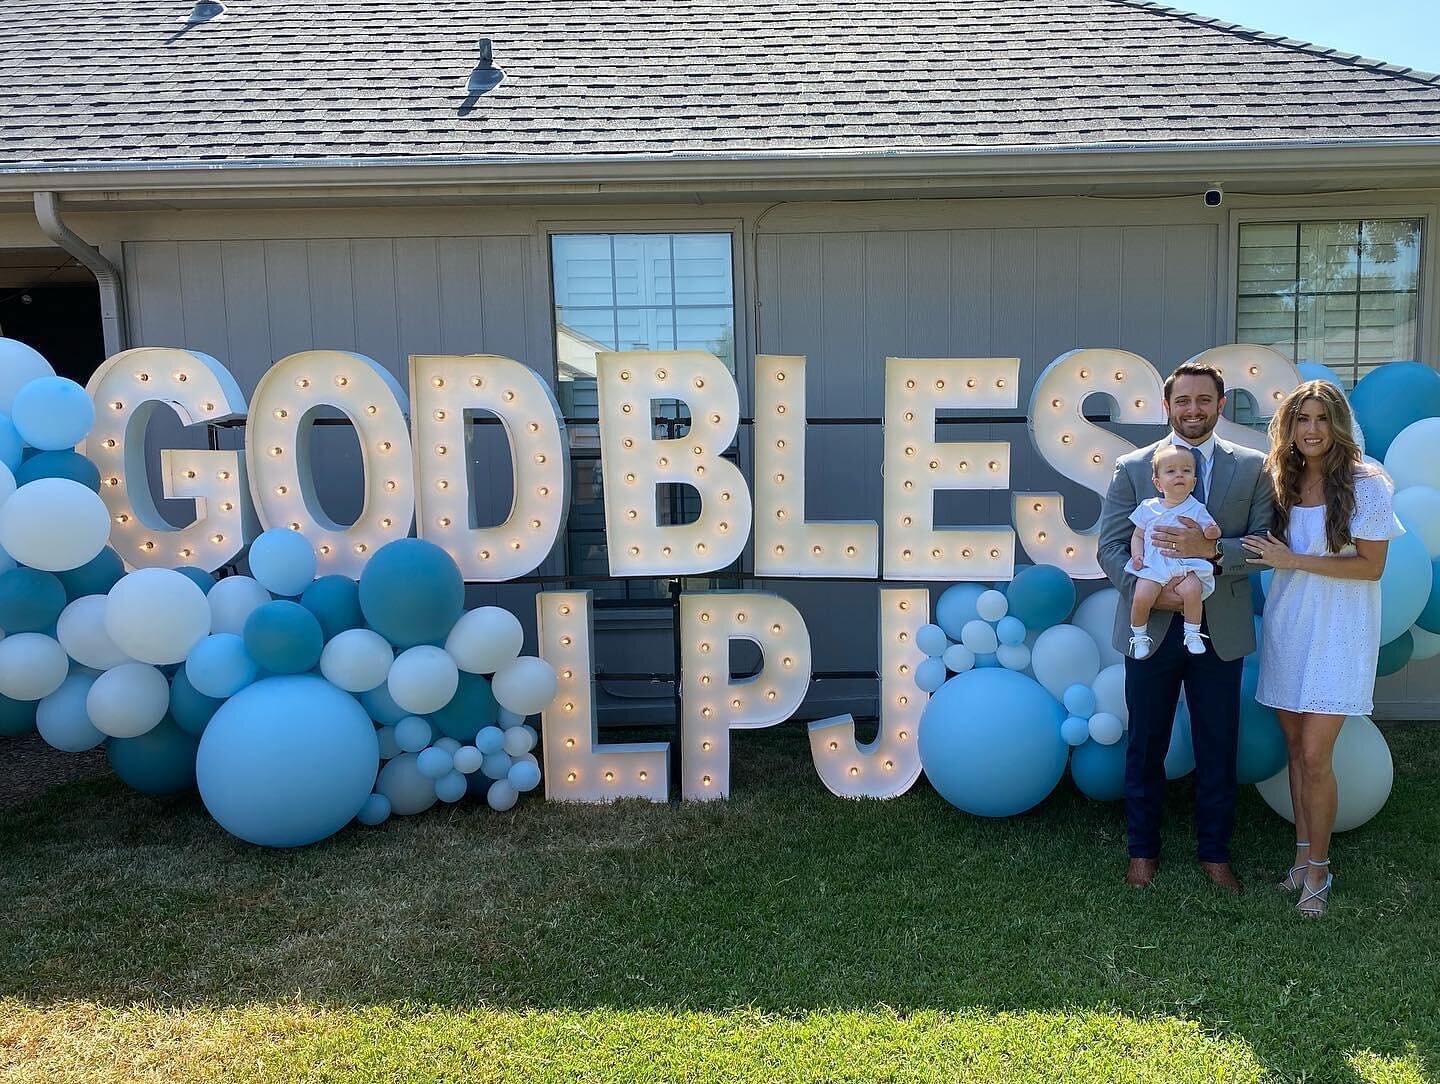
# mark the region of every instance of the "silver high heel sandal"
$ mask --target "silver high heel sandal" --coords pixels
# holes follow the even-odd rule
[[[1289,869],[1286,876],[1279,885],[1280,890],[1288,892],[1297,891],[1303,888],[1306,865],[1302,863]],[[1308,850],[1310,845],[1308,841],[1297,841],[1295,846],[1297,850],[1303,848]]]
[[[1297,907],[1302,915],[1312,918],[1322,917],[1328,906],[1328,896],[1333,880],[1333,875],[1327,872],[1324,883],[1316,888],[1305,887]],[[1319,868],[1329,867],[1329,859],[1318,862],[1309,859],[1308,866]]]

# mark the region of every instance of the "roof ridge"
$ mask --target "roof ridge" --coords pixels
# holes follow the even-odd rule
[[[1361,68],[1391,77],[1412,81],[1428,86],[1440,86],[1440,74],[1433,73],[1351,53],[1305,41],[1228,22],[1222,19],[1168,6],[1155,0],[1109,0],[1131,8],[1144,9],[1245,38],[1334,61],[1348,66]]]

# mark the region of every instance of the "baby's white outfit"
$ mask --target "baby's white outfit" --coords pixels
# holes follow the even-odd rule
[[[1181,517],[1190,518],[1203,529],[1216,524],[1203,504],[1192,495],[1175,507],[1167,507],[1161,497],[1143,500],[1131,515],[1130,520],[1144,531],[1143,566],[1139,571],[1127,562],[1126,572],[1137,577],[1163,584],[1188,573],[1194,573],[1202,584],[1202,599],[1213,593],[1215,586],[1213,565],[1207,559],[1173,557],[1159,548],[1154,539],[1155,527],[1183,527]]]

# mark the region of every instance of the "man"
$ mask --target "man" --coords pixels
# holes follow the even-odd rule
[[[1126,655],[1126,699],[1130,723],[1126,761],[1125,800],[1130,861],[1126,879],[1132,886],[1147,887],[1159,868],[1161,806],[1166,779],[1164,766],[1182,683],[1189,708],[1195,757],[1195,808],[1197,859],[1209,879],[1235,894],[1242,888],[1229,866],[1234,805],[1242,659],[1256,647],[1247,557],[1240,540],[1250,534],[1263,534],[1271,527],[1272,493],[1262,454],[1215,438],[1214,431],[1225,402],[1224,377],[1212,366],[1186,362],[1164,384],[1164,403],[1171,431],[1162,441],[1119,458],[1102,508],[1098,557],[1103,570],[1123,596],[1116,615],[1114,646]],[[1139,661],[1130,655],[1130,602],[1137,579],[1127,574],[1133,525],[1129,517],[1140,501],[1155,495],[1151,459],[1165,441],[1190,450],[1197,462],[1196,496],[1220,525],[1222,538],[1210,541],[1192,520],[1181,520],[1185,526],[1155,529],[1156,542],[1169,556],[1210,558],[1216,569],[1216,589],[1205,601],[1203,630],[1209,642],[1204,654],[1189,654],[1183,643],[1180,598],[1170,585],[1162,591],[1145,630],[1155,644],[1149,657]]]

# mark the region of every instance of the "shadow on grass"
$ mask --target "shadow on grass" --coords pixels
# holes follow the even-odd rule
[[[1374,1066],[1401,1060],[1428,1079],[1440,1058],[1440,925],[1433,884],[1440,861],[1440,809],[1431,797],[1440,778],[1440,732],[1416,728],[1390,732],[1398,773],[1392,801],[1375,823],[1338,839],[1336,897],[1326,921],[1304,922],[1272,884],[1285,869],[1289,832],[1250,788],[1242,788],[1235,853],[1250,891],[1238,900],[1214,892],[1193,864],[1188,785],[1172,787],[1163,869],[1154,889],[1139,894],[1123,886],[1124,840],[1120,809],[1083,800],[1067,784],[1032,814],[997,822],[957,813],[924,784],[896,802],[846,802],[828,795],[814,775],[801,729],[737,735],[732,801],[674,808],[631,802],[596,808],[528,801],[503,816],[469,805],[358,830],[299,852],[267,852],[229,838],[194,799],[150,801],[109,780],[73,785],[0,815],[0,993],[36,1007],[73,999],[112,1004],[233,1006],[298,999],[319,1007],[410,1005],[495,1010],[724,1012],[743,1010],[787,1016],[884,1008],[898,1012],[1095,1012],[1181,1019],[1244,1042],[1281,1079],[1372,1079]]]

